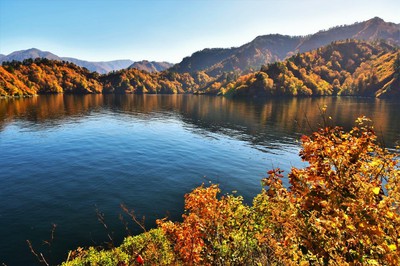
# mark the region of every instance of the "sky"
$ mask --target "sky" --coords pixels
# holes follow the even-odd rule
[[[0,54],[8,54],[14,51],[35,48],[45,51],[49,51],[59,56],[77,58],[90,61],[106,61],[119,59],[167,61],[173,63],[179,63],[184,57],[204,48],[223,48],[236,47],[252,41],[256,36],[277,33],[291,35],[306,35],[335,26],[364,21],[377,16],[388,22],[400,23],[400,0],[246,0],[95,0],[0,0]]]

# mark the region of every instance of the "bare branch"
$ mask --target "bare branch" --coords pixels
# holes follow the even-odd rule
[[[144,232],[148,232],[147,231],[144,225],[145,219],[144,215],[142,218],[142,221],[139,221],[136,216],[133,210],[129,210],[126,206],[125,204],[120,204],[122,210],[130,217],[131,217],[132,221],[134,221]]]
[[[33,248],[32,244],[31,244],[30,240],[26,240],[32,254],[37,258],[39,262],[45,264],[46,266],[50,266],[49,265],[44,257],[42,253],[40,253],[40,256],[37,254]]]

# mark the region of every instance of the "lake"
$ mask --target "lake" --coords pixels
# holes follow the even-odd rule
[[[333,123],[349,129],[358,116],[365,115],[373,119],[377,133],[386,147],[393,148],[400,137],[400,102],[363,98],[299,98],[266,100],[248,99],[229,99],[221,97],[186,95],[87,95],[83,96],[65,95],[51,95],[22,99],[0,99],[0,262],[9,265],[32,265],[36,260],[29,250],[26,240],[30,240],[37,251],[45,253],[50,262],[58,263],[66,258],[68,250],[90,245],[102,246],[107,239],[107,232],[98,220],[96,210],[104,214],[105,221],[117,246],[127,233],[119,219],[121,203],[134,210],[138,217],[146,216],[146,227],[153,227],[155,219],[167,216],[176,221],[182,215],[184,195],[203,183],[218,183],[225,194],[236,190],[249,204],[253,196],[261,190],[261,180],[270,168],[281,167],[287,174],[292,166],[300,167],[305,165],[298,156],[300,148],[298,140],[302,134],[309,133],[322,122],[319,109],[326,104]],[[52,224],[57,224],[50,254],[42,241],[50,239]],[[131,227],[134,233],[141,232],[137,227]]]

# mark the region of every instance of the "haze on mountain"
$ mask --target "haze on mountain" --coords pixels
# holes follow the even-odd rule
[[[170,70],[178,73],[204,71],[209,75],[215,77],[225,72],[236,71],[240,73],[257,70],[263,65],[283,60],[299,52],[304,52],[319,48],[334,41],[352,39],[371,41],[376,40],[384,40],[390,44],[400,46],[400,24],[386,22],[377,16],[369,20],[348,25],[338,26],[312,34],[305,36],[290,36],[278,34],[273,34],[258,36],[252,41],[239,47],[227,48],[209,48],[193,53],[190,57],[186,57],[179,63],[174,66]]]

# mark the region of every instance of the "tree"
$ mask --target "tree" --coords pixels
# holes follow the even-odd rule
[[[377,139],[369,120],[361,118],[357,120],[358,125],[349,132],[344,132],[340,127],[325,127],[309,136],[302,136],[303,149],[300,153],[303,160],[309,162],[309,166],[303,169],[293,168],[288,177],[291,185],[288,190],[282,186],[279,170],[270,171],[269,177],[263,181],[268,187],[268,200],[272,203],[274,208],[284,210],[283,215],[288,212],[295,218],[282,229],[280,244],[294,249],[278,254],[284,258],[293,257],[300,248],[302,257],[318,265],[328,265],[332,264],[343,265],[400,265],[400,172],[396,155],[377,145]],[[271,221],[279,221],[277,214],[271,211],[272,215]]]

